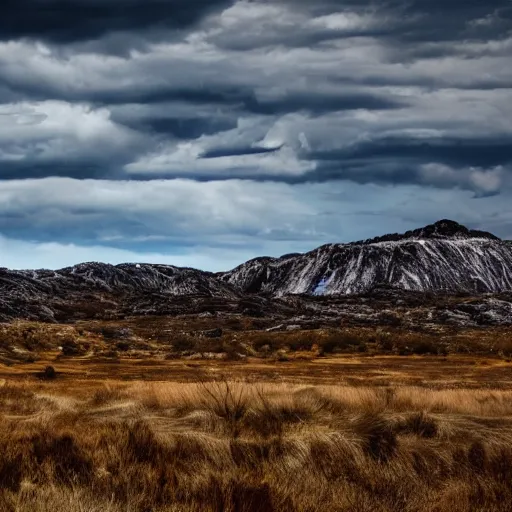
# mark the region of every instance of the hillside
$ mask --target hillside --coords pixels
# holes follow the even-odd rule
[[[229,272],[217,274],[166,265],[85,263],[59,270],[18,270],[0,269],[0,321],[23,318],[47,321],[70,321],[95,318],[108,319],[130,316],[228,313],[238,315],[287,317],[300,314],[318,317],[349,314],[355,317],[372,318],[381,305],[370,308],[358,295],[372,295],[372,305],[378,304],[377,297],[384,289],[384,303],[395,304],[399,301],[421,303],[423,295],[442,294],[446,296],[461,294],[476,296],[486,293],[498,294],[512,290],[512,245],[486,232],[470,230],[452,221],[440,221],[432,225],[402,234],[393,234],[354,243],[325,245],[305,254],[289,254],[280,258],[263,257],[249,261]],[[500,302],[499,318],[508,321],[512,313],[507,297],[504,307]],[[485,311],[497,309],[491,304],[484,307]],[[311,302],[315,298],[326,299],[318,302]],[[465,323],[479,321],[466,318]]]
[[[375,239],[345,244],[329,244],[307,253],[279,258],[256,258],[220,276],[222,280],[245,293],[265,293],[274,296],[283,296],[292,294],[334,295],[367,293],[373,289],[384,286],[411,291],[442,293],[496,293],[512,289],[512,246],[489,233],[470,230],[452,221],[443,220],[429,226],[402,234],[386,235]]]

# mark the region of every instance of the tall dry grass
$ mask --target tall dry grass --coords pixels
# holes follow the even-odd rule
[[[511,511],[512,496],[512,391],[462,390],[432,390],[410,387],[392,388],[300,385],[220,381],[189,384],[167,383],[139,383],[119,385],[112,382],[75,393],[59,383],[20,384],[4,383],[0,390],[0,510],[7,512],[130,512],[211,511],[254,512],[315,511],[386,512],[391,511],[430,512]]]

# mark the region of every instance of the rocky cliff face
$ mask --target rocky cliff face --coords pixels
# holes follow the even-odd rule
[[[489,233],[470,230],[452,221],[445,220],[404,234],[394,234],[355,243],[326,245],[308,253],[280,258],[259,258],[248,262],[220,276],[223,281],[245,293],[266,293],[276,297],[294,294],[331,295],[366,293],[377,287],[386,286],[409,291],[454,293],[486,293],[499,292],[512,289],[512,247]]]

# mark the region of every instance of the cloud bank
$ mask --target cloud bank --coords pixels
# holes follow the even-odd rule
[[[512,2],[505,0],[466,3],[431,0],[384,0],[372,2],[320,0],[244,1],[162,0],[7,0],[0,23],[0,225],[4,261],[16,267],[17,244],[62,244],[75,259],[161,258],[167,262],[197,261],[200,266],[217,269],[250,256],[310,249],[322,243],[358,239],[450,217],[505,237],[512,236],[512,223],[505,210],[512,199]],[[32,259],[19,259],[29,266],[56,266],[35,250]]]

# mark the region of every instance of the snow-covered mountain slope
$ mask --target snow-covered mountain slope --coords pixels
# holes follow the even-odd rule
[[[461,292],[476,293],[512,290],[512,246],[502,241],[490,233],[470,230],[452,221],[445,220],[401,235],[396,234],[348,244],[329,244],[305,254],[288,256],[281,258],[256,258],[220,276],[222,280],[243,292],[252,293],[266,293],[276,296],[295,294],[329,295],[366,293],[379,286],[388,286],[405,290],[456,293]]]

